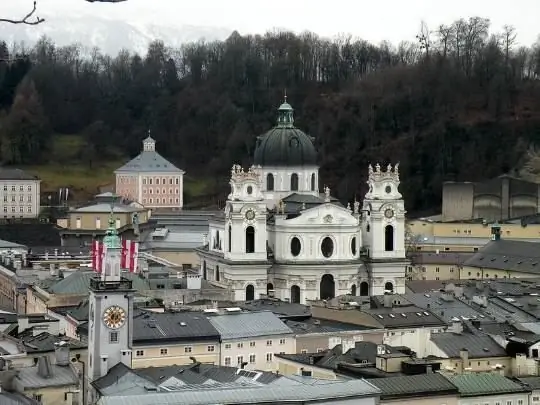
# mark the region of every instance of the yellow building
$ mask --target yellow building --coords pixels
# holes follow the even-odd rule
[[[417,219],[413,220],[409,220],[407,224],[410,237],[409,246],[411,251],[444,252],[475,252],[491,240],[492,234],[492,226],[488,223],[480,220],[465,222],[438,222],[426,219]],[[507,221],[499,224],[501,237],[505,239],[524,241],[540,241],[540,223],[529,223],[524,219],[519,219],[511,221]]]
[[[115,196],[109,192],[96,197],[96,201],[92,204],[69,211],[66,217],[57,220],[57,225],[60,229],[60,233],[62,242],[62,246],[79,246],[84,245],[89,246],[94,238],[101,237],[105,234],[112,213],[116,228],[120,235],[125,237],[132,238],[143,229],[153,225],[149,223],[151,216],[151,211],[135,203],[130,204],[116,203],[111,203]]]

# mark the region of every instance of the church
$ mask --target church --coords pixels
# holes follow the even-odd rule
[[[258,137],[252,167],[244,169],[238,165],[233,165],[230,176],[230,192],[224,210],[209,221],[209,231],[203,247],[197,249],[202,277],[233,291],[236,301],[253,300],[267,294],[286,301],[305,304],[310,300],[324,300],[347,294],[355,296],[383,295],[385,291],[405,293],[405,274],[408,263],[405,248],[405,211],[403,198],[399,191],[399,164],[383,168],[378,164],[369,167],[368,182],[369,189],[362,203],[355,201],[345,207],[325,188],[321,194],[319,187],[319,170],[314,139],[295,127],[293,109],[286,100],[279,108],[276,126],[263,135]]]

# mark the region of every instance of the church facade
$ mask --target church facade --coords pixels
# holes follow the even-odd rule
[[[405,212],[403,198],[399,191],[399,166],[369,166],[368,191],[362,204],[357,201],[345,207],[332,197],[327,187],[320,193],[316,150],[312,138],[294,126],[293,108],[286,102],[279,107],[277,126],[258,138],[254,156],[254,166],[245,169],[235,164],[231,171],[230,185],[231,189],[224,211],[210,220],[208,235],[205,245],[198,249],[202,277],[232,290],[237,301],[258,299],[261,294],[274,294],[275,297],[297,303],[305,303],[309,300],[329,299],[339,295],[350,294],[354,296],[382,295],[386,291],[405,293],[405,273],[408,263],[405,250]]]

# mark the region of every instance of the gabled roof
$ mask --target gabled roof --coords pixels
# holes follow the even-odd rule
[[[458,388],[459,392],[462,397],[475,397],[485,395],[493,395],[515,393],[521,393],[530,392],[531,390],[499,374],[489,373],[469,373],[471,374],[451,375],[446,375],[447,379]]]
[[[11,393],[3,391],[0,394],[0,404],[5,405],[40,405],[40,403],[35,400],[18,393]]]
[[[507,271],[512,271],[536,274],[540,273],[540,243],[515,240],[509,240],[502,239],[491,241],[480,249],[476,254],[464,262],[464,266],[480,268],[484,269],[489,268]]]
[[[26,389],[34,389],[52,387],[59,387],[77,385],[79,382],[79,378],[70,365],[66,366],[59,366],[55,364],[50,364],[50,369],[51,373],[49,377],[45,378],[39,375],[37,366],[19,368],[18,373],[15,378],[19,380],[21,385]]]
[[[90,279],[96,274],[93,272],[88,272],[78,271],[63,279],[57,280],[51,283],[46,283],[44,287],[42,282],[38,283],[37,285],[45,289],[52,294],[78,294],[87,295],[90,287]],[[149,290],[149,287],[147,282],[136,275],[132,273],[123,272],[122,276],[133,281],[133,288],[140,291]],[[48,280],[42,280],[46,282]]]
[[[458,388],[452,384],[449,380],[439,373],[428,373],[428,374],[401,376],[373,379],[367,380],[372,384],[381,390],[381,399],[385,400],[392,399],[445,395],[458,395]]]
[[[450,332],[445,332],[441,333],[435,333],[431,334],[431,341],[450,358],[460,358],[460,351],[465,348],[467,349],[469,358],[504,357],[508,356],[504,348],[498,345],[489,335],[485,335],[478,333],[464,333],[458,334]]]
[[[153,172],[177,174],[185,173],[180,169],[179,169],[155,151],[143,151],[136,157],[115,171],[115,173],[123,173],[127,172],[136,173],[142,172],[151,173]]]
[[[419,327],[444,326],[447,324],[441,319],[428,310],[414,306],[408,306],[406,307],[380,308],[374,309],[366,309],[362,311],[371,316],[374,320],[384,327],[391,328]]]
[[[53,352],[55,349],[55,343],[62,341],[67,342],[70,349],[83,349],[87,347],[87,344],[75,339],[70,338],[65,336],[56,336],[51,334],[47,332],[43,332],[35,336],[31,336],[22,338],[23,343],[25,347],[26,352],[30,354],[32,353],[36,353]]]
[[[105,203],[100,203],[78,208],[70,212],[77,213],[111,213],[111,204]],[[113,208],[113,213],[128,213],[142,211],[142,208],[136,207],[130,205],[122,204],[115,204]]]
[[[292,334],[292,330],[283,323],[274,313],[266,311],[260,312],[245,312],[225,314],[212,315],[207,318],[218,331],[223,340],[248,338],[257,337]]]
[[[35,176],[31,175],[20,169],[4,168],[0,168],[0,180],[39,180],[37,176]]]
[[[187,340],[191,341],[208,340],[219,340],[220,334],[213,325],[207,318],[204,313],[198,312],[158,313],[136,310],[133,317],[133,341],[139,343],[144,342],[147,344],[160,344],[164,341],[178,341]]]

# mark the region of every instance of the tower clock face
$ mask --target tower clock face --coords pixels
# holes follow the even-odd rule
[[[124,309],[118,306],[114,305],[107,308],[103,315],[103,321],[106,326],[111,329],[119,329],[125,324],[126,320],[126,313]]]
[[[250,209],[246,212],[245,216],[247,220],[253,220],[255,217],[255,212],[251,209]]]
[[[386,218],[390,218],[389,219],[393,217],[394,215],[394,213],[392,209],[387,209],[385,212],[385,214]]]

